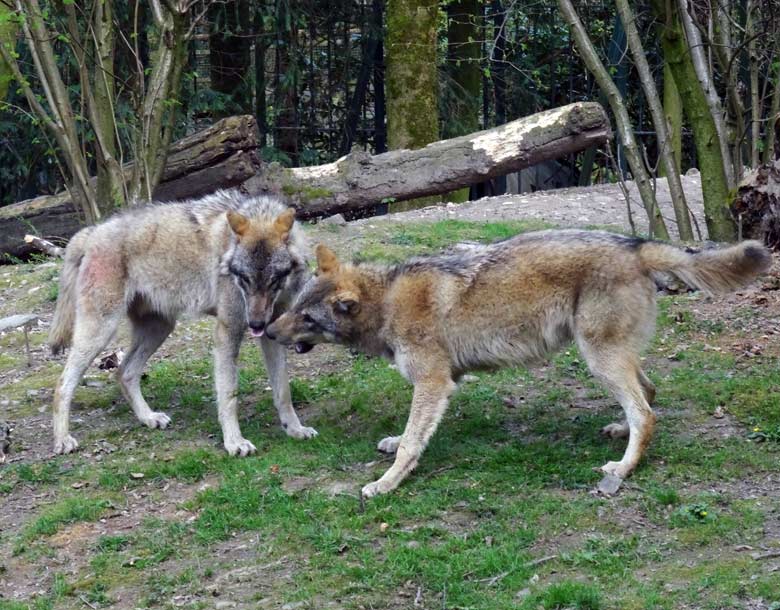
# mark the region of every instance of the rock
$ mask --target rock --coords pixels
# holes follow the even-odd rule
[[[339,213],[325,218],[320,221],[320,224],[326,225],[345,226],[347,222],[343,215]]]
[[[613,474],[606,474],[599,483],[597,489],[598,493],[607,496],[612,496],[616,494],[620,488],[623,482],[623,479]]]
[[[527,597],[531,594],[531,592],[530,588],[524,588],[516,593],[515,598],[518,599],[523,599]]]
[[[412,540],[408,542],[406,544],[407,549],[412,549],[412,550],[420,548],[421,546],[420,542],[419,542],[415,540]]]
[[[693,167],[686,171],[684,175],[687,176],[698,176],[700,175],[700,171],[696,168]]]
[[[233,608],[237,606],[237,603],[232,601],[226,600],[220,600],[215,603],[215,610],[223,610],[229,608]]]

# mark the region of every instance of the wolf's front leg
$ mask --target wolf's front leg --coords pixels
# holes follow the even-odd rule
[[[238,383],[237,358],[244,329],[230,326],[217,319],[215,330],[214,365],[215,384],[218,404],[218,417],[222,430],[224,447],[230,455],[246,456],[255,452],[256,448],[251,442],[243,438],[239,426],[237,414],[238,406],[237,391]]]
[[[278,412],[281,424],[287,435],[297,439],[309,439],[315,437],[318,433],[314,428],[302,426],[292,404],[287,369],[285,348],[280,344],[263,337],[259,341],[264,357],[271,387],[272,387],[274,404]]]
[[[448,406],[448,399],[456,387],[449,374],[426,377],[417,381],[415,385],[410,415],[404,432],[397,447],[396,458],[390,469],[378,480],[363,487],[362,492],[363,497],[368,498],[394,490],[416,466],[421,455],[437,427]]]

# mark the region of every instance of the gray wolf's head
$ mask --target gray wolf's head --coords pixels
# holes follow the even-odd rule
[[[267,330],[268,337],[288,345],[293,345],[298,353],[309,352],[315,344],[327,342],[351,344],[359,334],[361,308],[356,269],[350,265],[341,265],[333,252],[321,243],[316,250],[318,268],[317,274],[306,282],[291,308],[280,316]]]
[[[287,303],[308,275],[303,255],[292,236],[295,211],[291,207],[272,219],[250,218],[235,211],[227,211],[227,220],[236,238],[235,245],[228,254],[226,267],[244,297],[247,321],[251,334],[256,337],[263,336],[266,327]]]

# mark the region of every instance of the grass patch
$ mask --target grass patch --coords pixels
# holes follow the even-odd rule
[[[63,525],[84,521],[88,522],[97,520],[110,505],[109,501],[103,498],[88,497],[83,495],[68,498],[61,500],[44,510],[42,514],[24,529],[21,536],[21,542],[29,542],[44,536],[50,536],[58,532]]]
[[[483,243],[490,243],[511,237],[518,234],[536,230],[553,228],[554,225],[538,220],[490,222],[476,222],[453,220],[445,220],[412,225],[397,223],[383,223],[382,228],[367,232],[365,243],[356,259],[362,261],[398,262],[413,255],[436,253],[455,243],[467,241],[475,241]]]

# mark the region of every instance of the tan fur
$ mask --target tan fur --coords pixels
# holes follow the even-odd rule
[[[380,450],[398,451],[395,462],[382,478],[362,489],[365,496],[389,492],[413,469],[446,409],[456,379],[470,369],[493,368],[535,362],[574,340],[593,374],[611,391],[626,412],[626,423],[609,426],[603,432],[612,436],[630,436],[623,459],[603,465],[602,470],[624,478],[634,470],[651,438],[656,418],[650,406],[656,390],[641,369],[639,354],[653,333],[656,314],[653,272],[672,272],[699,288],[720,292],[747,284],[768,266],[769,256],[761,245],[751,241],[729,248],[690,254],[668,245],[597,232],[571,231],[546,231],[519,236],[501,243],[454,254],[414,260],[396,267],[342,264],[324,245],[317,248],[318,275],[305,285],[292,308],[267,329],[270,337],[305,348],[322,341],[334,341],[393,358],[400,372],[415,385],[409,421],[401,437],[389,437],[380,442]]]
[[[292,406],[283,348],[263,336],[264,326],[285,308],[309,274],[306,267],[306,245],[301,229],[294,225],[294,212],[275,200],[222,191],[195,201],[150,206],[115,216],[102,224],[80,231],[68,246],[60,282],[60,294],[49,340],[55,353],[72,344],[54,399],[54,452],[67,453],[76,449],[79,443],[69,434],[69,411],[73,393],[83,373],[112,337],[122,318],[130,321],[132,343],[117,375],[121,390],[140,422],[152,428],[166,428],[171,419],[164,413],[151,411],[140,390],[140,379],[146,362],[173,330],[181,315],[214,315],[217,319],[214,336],[215,386],[224,446],[231,455],[247,455],[255,451],[254,445],[242,436],[237,419],[237,355],[248,325],[263,350],[279,417],[287,434],[296,438],[311,438],[317,432],[301,425]]]

